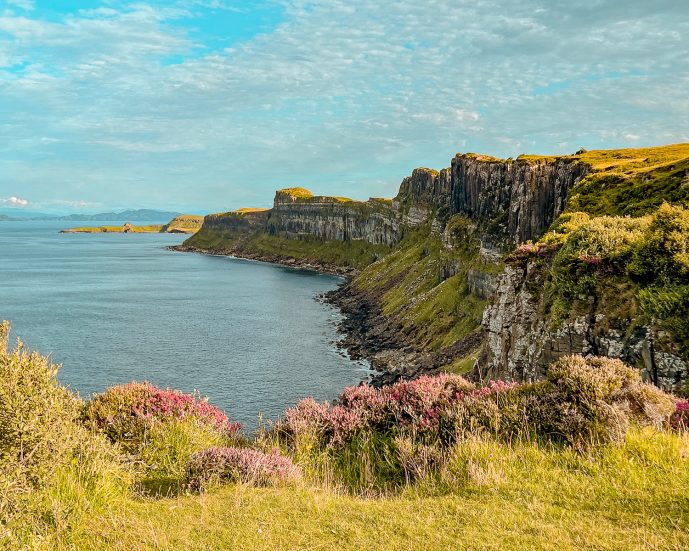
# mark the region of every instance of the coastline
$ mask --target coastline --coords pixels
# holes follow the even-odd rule
[[[323,274],[351,278],[357,275],[358,271],[353,268],[346,268],[331,264],[306,261],[278,255],[268,255],[260,254],[238,249],[212,250],[182,244],[167,247],[167,249],[176,252],[188,252],[213,256],[224,256],[273,264],[289,268],[314,271]]]
[[[338,324],[338,331],[343,337],[335,344],[339,349],[345,351],[352,360],[368,360],[373,371],[369,383],[375,387],[387,386],[403,379],[411,379],[422,375],[437,374],[457,356],[475,348],[483,337],[481,333],[474,333],[446,349],[438,351],[427,351],[419,349],[398,325],[385,316],[380,305],[380,300],[385,288],[375,294],[364,292],[355,288],[352,283],[354,277],[358,274],[358,270],[325,263],[305,261],[278,255],[266,255],[238,249],[212,250],[182,244],[166,247],[170,251],[230,257],[273,264],[289,268],[314,271],[319,273],[343,277],[344,281],[335,289],[326,293],[320,297],[324,302],[338,309],[344,318]]]

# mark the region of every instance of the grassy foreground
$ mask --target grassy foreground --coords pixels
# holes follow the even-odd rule
[[[294,488],[259,489],[239,485],[216,489],[202,496],[187,496],[171,499],[130,499],[103,514],[88,518],[76,537],[68,536],[63,541],[79,548],[110,549],[529,549],[683,549],[689,547],[689,441],[684,437],[647,430],[630,432],[623,447],[609,447],[588,458],[567,450],[544,450],[535,445],[504,446],[478,440],[457,447],[453,464],[453,483],[408,489],[398,496],[383,498],[356,498],[333,490],[304,485]]]
[[[249,437],[221,411],[200,397],[137,382],[112,388],[84,402],[57,383],[50,359],[25,349],[21,343],[5,351],[9,324],[0,324],[0,549],[619,549],[686,549],[689,542],[689,405],[640,380],[638,373],[617,360],[568,357],[553,365],[547,380],[533,384],[493,383],[479,387],[455,375],[428,376],[376,390],[366,386],[346,388],[334,405],[306,399],[286,411],[278,422]]]

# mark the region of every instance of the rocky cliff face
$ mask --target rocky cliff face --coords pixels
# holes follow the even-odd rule
[[[297,188],[277,191],[272,210],[257,218],[207,217],[207,229],[250,227],[248,222],[264,222],[267,233],[297,239],[311,236],[323,240],[354,241],[361,240],[376,245],[394,246],[401,239],[405,228],[412,228],[433,220],[437,230],[442,231],[445,222],[452,214],[463,214],[486,225],[486,248],[492,250],[493,257],[499,256],[501,245],[535,238],[546,229],[563,209],[567,193],[587,173],[586,165],[566,159],[550,162],[510,161],[468,154],[455,157],[450,168],[439,171],[423,168],[417,169],[401,183],[398,195],[391,201],[373,199],[363,202],[334,197],[312,195],[308,190]]]
[[[503,378],[525,381],[535,381],[545,376],[548,366],[561,356],[574,354],[607,356],[621,359],[626,363],[639,367],[645,380],[652,382],[667,391],[674,392],[683,389],[689,380],[689,362],[665,343],[662,335],[653,327],[637,324],[633,318],[609,318],[605,308],[598,307],[595,297],[590,297],[590,311],[570,319],[555,327],[544,314],[539,293],[544,284],[542,267],[533,262],[508,265],[499,279],[494,303],[485,310],[483,321],[487,335],[488,358],[481,368],[483,377]]]
[[[233,233],[242,234],[254,231],[262,231],[266,226],[268,218],[268,210],[257,210],[252,212],[233,212],[218,214],[212,214],[205,217],[202,228],[205,232]]]
[[[568,192],[590,171],[587,165],[569,158],[542,161],[518,160],[499,160],[488,157],[468,154],[456,156],[452,161],[451,172],[452,189],[451,208],[453,213],[462,213],[477,221],[482,221],[490,227],[490,233],[500,236],[511,245],[539,237],[564,209]]]
[[[374,199],[364,202],[345,200],[338,198],[322,196],[299,198],[279,190],[275,196],[274,206],[269,215],[266,227],[269,234],[295,238],[314,237],[322,240],[355,241],[361,240],[376,245],[393,245],[399,241],[401,235],[399,219],[397,215],[391,208],[388,202]]]

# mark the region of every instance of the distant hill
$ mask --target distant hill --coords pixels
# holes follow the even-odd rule
[[[139,209],[137,210],[128,210],[117,212],[113,212],[93,214],[76,214],[60,217],[54,218],[62,221],[120,221],[124,222],[141,221],[154,221],[167,222],[181,215],[181,213],[160,211],[147,209]]]
[[[31,211],[27,211],[21,208],[0,208],[0,220],[20,220],[33,219],[48,218],[52,216],[45,213]]]

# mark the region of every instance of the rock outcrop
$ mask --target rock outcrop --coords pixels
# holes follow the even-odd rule
[[[526,159],[502,160],[484,156],[468,154],[455,156],[451,165],[452,198],[451,212],[464,214],[487,225],[491,234],[503,237],[507,243],[512,245],[539,237],[564,209],[568,193],[590,170],[587,165],[571,158],[562,158],[530,161]]]
[[[266,230],[270,235],[281,235],[292,239],[307,238],[315,238],[323,240],[346,241],[365,241],[371,244],[392,246],[398,242],[401,237],[399,218],[386,200],[374,199],[364,202],[328,196],[295,196],[282,189],[276,193],[274,204],[267,219]]]
[[[654,327],[638,323],[634,318],[613,318],[606,314],[605,308],[597,308],[596,297],[590,297],[590,311],[554,326],[544,313],[538,291],[542,290],[543,268],[534,262],[528,262],[523,265],[508,265],[500,277],[497,286],[494,303],[485,309],[483,321],[486,330],[487,358],[481,369],[481,377],[534,381],[544,377],[550,364],[565,355],[604,356],[622,359],[627,364],[639,367],[645,380],[654,383],[666,391],[675,392],[683,389],[689,380],[689,362],[676,350],[666,344]]]

